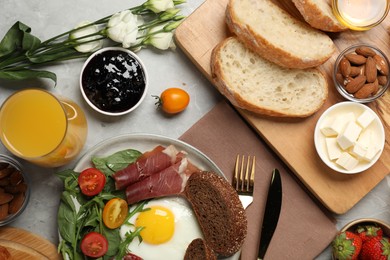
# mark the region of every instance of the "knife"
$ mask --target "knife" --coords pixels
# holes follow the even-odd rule
[[[258,260],[263,260],[271,240],[277,225],[281,209],[282,201],[282,184],[280,174],[277,168],[273,170],[273,171],[267,198],[263,220],[259,247],[258,256]]]

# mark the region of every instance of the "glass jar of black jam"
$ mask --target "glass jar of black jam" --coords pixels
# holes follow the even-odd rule
[[[132,52],[126,49],[118,47],[107,47],[96,52],[89,57],[83,67],[80,78],[80,84],[82,93],[87,102],[96,110],[107,115],[122,115],[135,109],[141,102],[145,96],[147,88],[147,75],[145,67],[137,56]]]

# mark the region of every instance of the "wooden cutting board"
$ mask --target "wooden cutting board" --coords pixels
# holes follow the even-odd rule
[[[57,252],[57,247],[45,239],[37,235],[22,229],[10,227],[0,227],[0,246],[6,247],[11,254],[14,259],[21,259],[38,260],[45,259],[56,260],[62,259]]]
[[[337,50],[331,58],[320,67],[326,74],[329,85],[329,96],[324,106],[314,115],[305,119],[273,119],[262,117],[240,109],[237,109],[242,115],[290,168],[302,182],[315,196],[324,205],[330,210],[337,214],[342,214],[348,211],[383,179],[390,171],[390,148],[387,140],[380,160],[371,169],[355,175],[347,175],[335,172],[327,167],[320,159],[315,151],[313,135],[316,122],[324,110],[333,104],[343,100],[334,87],[332,76],[333,65],[338,54],[347,47],[360,42],[373,44],[382,50],[390,58],[390,38],[387,30],[390,24],[390,17],[387,17],[382,24],[368,31],[363,32],[351,31],[329,34],[336,46]],[[177,44],[204,75],[211,81],[210,68],[210,59],[212,50],[218,43],[229,35],[225,22],[225,11],[228,0],[207,0],[188,17],[176,30],[175,36]],[[368,105],[378,114],[384,124],[386,135],[386,141],[390,132],[390,96],[387,92],[381,99]],[[291,0],[275,1],[296,17],[303,20]]]

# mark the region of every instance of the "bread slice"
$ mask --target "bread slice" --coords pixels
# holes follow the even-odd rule
[[[289,117],[306,117],[316,112],[324,103],[328,95],[328,87],[327,82],[322,72],[317,69],[289,69],[281,67],[261,57],[249,49],[235,37],[229,37],[216,46],[213,50],[211,58],[211,66],[212,76],[214,83],[221,93],[234,105],[240,108],[268,116]]]
[[[226,21],[229,28],[237,37],[249,47],[263,57],[281,66],[289,68],[308,68],[317,66],[328,60],[335,51],[334,43],[326,34],[293,17],[270,0],[229,0],[226,11]]]
[[[216,256],[210,247],[206,244],[205,240],[201,239],[202,238],[197,238],[192,241],[187,248],[184,258],[184,260],[216,260],[217,258]]]
[[[183,193],[191,205],[196,216],[204,236],[205,243],[219,256],[228,257],[240,250],[247,234],[247,220],[244,209],[240,201],[237,193],[228,181],[215,173],[209,172],[196,172],[191,175],[188,180]]]
[[[313,27],[324,31],[333,32],[338,32],[343,31],[349,29],[339,22],[333,13],[330,1],[328,0],[292,0],[294,4],[301,14],[307,23]]]

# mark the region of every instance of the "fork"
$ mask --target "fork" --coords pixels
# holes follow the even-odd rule
[[[247,156],[247,160],[244,155],[237,155],[234,174],[232,184],[239,196],[239,198],[245,210],[253,201],[254,182],[255,172],[255,156]]]

